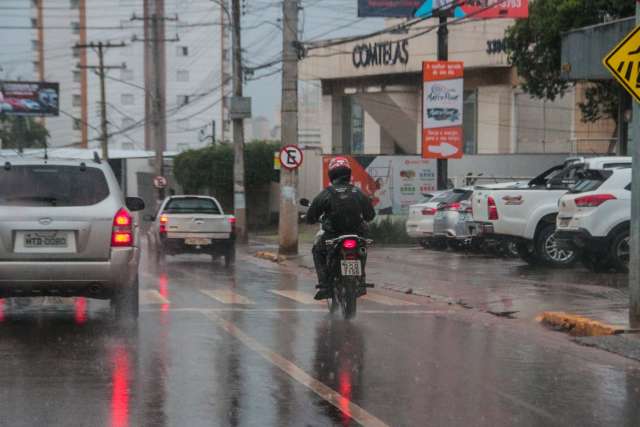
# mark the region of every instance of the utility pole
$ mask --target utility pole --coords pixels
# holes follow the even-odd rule
[[[246,208],[245,179],[244,150],[244,123],[243,118],[233,115],[233,122],[234,169],[234,206],[236,221],[236,238],[238,243],[243,244],[248,243]],[[233,64],[233,96],[235,100],[239,100],[243,98],[243,80],[241,30],[241,9],[240,0],[232,0],[232,15],[233,33],[232,42]],[[233,111],[236,107],[232,106],[231,110],[235,114]]]
[[[99,64],[98,66],[88,66],[78,65],[78,69],[95,69],[100,79],[100,91],[101,97],[100,101],[101,109],[101,143],[102,157],[104,160],[108,160],[108,125],[106,105],[106,71],[112,69],[122,69],[127,68],[125,64],[117,66],[105,66],[104,61],[104,54],[106,49],[113,48],[122,48],[128,46],[124,43],[114,44],[110,42],[104,43],[102,41],[97,43],[92,42],[87,44],[76,44],[76,49],[84,49],[91,48],[95,50],[98,56]]]
[[[168,18],[164,16],[164,0],[156,0],[152,2],[147,0],[144,5],[145,16],[141,18],[133,14],[132,21],[144,21],[145,31],[145,38],[135,40],[145,42],[145,61],[150,60],[151,64],[145,63],[145,90],[146,94],[145,107],[145,120],[152,125],[145,128],[145,142],[153,145],[154,153],[154,175],[164,177],[165,173],[164,166],[164,154],[167,144],[166,113],[166,57],[165,42],[169,41],[173,42],[180,40],[177,36],[171,39],[165,38],[165,21],[178,21],[177,17]],[[159,188],[157,194],[158,201],[162,201],[165,197],[165,188]]]
[[[449,32],[447,22],[452,9],[447,9],[439,11],[439,25],[437,35],[438,40],[437,53],[437,59],[440,61],[448,61],[449,56],[448,51],[448,36]],[[437,182],[439,190],[446,190],[448,186],[448,159],[437,159]]]
[[[229,94],[231,91],[232,81],[230,71],[231,67],[230,62],[230,53],[232,49],[230,46],[229,31],[231,20],[228,7],[228,0],[219,0],[220,8],[220,65],[221,69],[220,76],[220,130],[221,134],[220,141],[225,143],[228,139],[227,136],[229,124]]]
[[[630,300],[629,319],[632,328],[640,328],[640,104],[637,102],[633,102],[633,138],[631,150],[633,160],[632,171],[632,185],[630,241],[629,280]],[[640,3],[636,1],[636,25],[640,24]]]
[[[283,0],[283,51],[282,84],[281,119],[282,133],[282,145],[298,145],[298,21],[299,7],[298,0]],[[282,168],[280,178],[280,186],[281,190],[280,199],[279,226],[279,253],[286,255],[294,255],[298,253],[298,205],[297,201],[298,171]]]

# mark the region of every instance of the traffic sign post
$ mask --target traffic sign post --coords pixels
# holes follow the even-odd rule
[[[629,319],[632,328],[640,328],[640,2],[636,0],[636,21],[637,27],[622,40],[604,59],[603,63],[625,90],[629,92],[635,100],[633,107],[633,138],[631,152],[633,160],[632,171],[632,185],[630,233],[629,272],[629,288],[630,296]]]
[[[298,146],[292,145],[286,145],[280,150],[279,157],[281,167],[289,170],[293,170],[298,169],[302,165],[304,157],[302,150]]]

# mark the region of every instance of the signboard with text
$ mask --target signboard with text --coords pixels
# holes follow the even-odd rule
[[[424,201],[424,194],[434,192],[437,186],[437,166],[436,161],[423,159],[418,156],[386,156],[344,156],[349,160],[352,170],[352,182],[371,198],[377,214],[382,215],[408,215],[409,206]],[[333,156],[323,156],[323,186],[328,187],[328,164]]]
[[[415,17],[430,17],[440,11],[452,8],[455,5],[452,15],[457,18],[488,19],[503,18],[520,19],[527,18],[529,14],[528,0],[467,0],[463,2],[459,0],[427,0],[422,2],[421,6],[415,12]]]
[[[59,83],[19,81],[0,81],[0,114],[18,116],[59,116]]]
[[[358,17],[411,17],[415,12],[424,2],[424,0],[358,0]]]
[[[457,61],[425,61],[423,65],[423,121],[422,144],[422,157],[426,159],[458,159],[463,157],[463,88],[464,63]]]

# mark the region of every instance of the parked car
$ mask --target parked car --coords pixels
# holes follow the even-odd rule
[[[472,219],[472,210],[470,201],[473,191],[468,188],[452,190],[453,195],[445,202],[439,203],[433,222],[433,235],[435,240],[442,242],[441,246],[446,245],[455,250],[464,249],[466,241],[470,239],[466,225],[468,221]]]
[[[219,202],[214,197],[191,195],[183,195],[167,197],[161,205],[156,216],[149,216],[144,219],[154,222],[150,234],[151,245],[155,253],[157,261],[162,261],[166,255],[191,254],[204,254],[211,255],[214,260],[224,256],[225,265],[229,267],[235,260],[235,217],[231,215],[225,215]]]
[[[593,169],[612,169],[631,166],[631,157],[598,157],[586,159],[580,158],[569,159],[563,164],[552,168],[530,181],[527,188],[491,189],[478,189],[474,192],[473,203],[474,222],[472,226],[475,235],[493,238],[503,238],[516,239],[520,257],[530,263],[542,263],[552,266],[566,266],[572,264],[578,257],[577,251],[558,245],[555,234],[559,200],[581,177],[584,172]]]
[[[433,193],[433,197],[428,200],[428,201],[410,206],[409,213],[409,217],[406,224],[406,231],[409,236],[417,240],[420,245],[425,248],[433,248],[442,249],[446,248],[446,242],[441,239],[434,239],[434,220],[439,206],[444,203],[451,203],[456,202],[457,195],[451,189],[443,192]]]
[[[0,171],[0,286],[0,298],[43,296],[80,296],[110,300],[117,317],[138,317],[138,267],[140,254],[137,224],[131,212],[144,209],[144,202],[138,198],[125,198],[111,169],[107,163],[49,159],[22,159],[7,161]]]
[[[569,193],[560,198],[557,222],[557,238],[562,242],[568,242],[583,251],[583,261],[586,266],[594,271],[612,268],[624,272],[628,270],[631,208],[631,191],[632,172],[630,168],[612,170],[595,170],[587,171],[584,176]]]

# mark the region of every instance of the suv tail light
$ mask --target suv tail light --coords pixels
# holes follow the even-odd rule
[[[133,221],[130,213],[122,207],[116,214],[113,221],[113,225],[111,241],[111,247],[129,247],[133,246]]]
[[[347,239],[342,242],[342,245],[345,250],[346,249],[350,250],[358,248],[357,247],[357,241],[354,239]]]
[[[422,210],[422,215],[425,216],[430,216],[435,215],[436,211],[436,209],[432,208],[426,208]]]
[[[452,203],[448,203],[444,204],[439,208],[440,210],[453,211],[457,211],[461,208],[461,204],[456,202]]]
[[[607,201],[612,200],[616,200],[616,196],[609,194],[599,194],[595,195],[591,195],[582,197],[575,199],[575,205],[578,207],[597,207]]]
[[[499,216],[497,208],[496,203],[493,197],[489,196],[487,200],[488,210],[488,219],[494,221],[499,219]]]
[[[169,220],[168,216],[166,215],[161,215],[159,221],[159,233],[162,234],[166,234],[167,232],[167,227]]]

